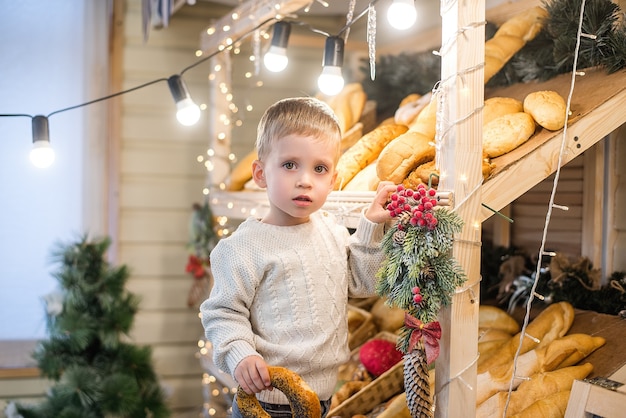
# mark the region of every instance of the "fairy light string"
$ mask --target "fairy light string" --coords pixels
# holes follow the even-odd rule
[[[537,295],[536,290],[540,276],[542,259],[544,255],[554,257],[556,253],[544,251],[553,207],[562,208],[562,207],[554,204],[555,197],[560,175],[567,137],[567,129],[570,111],[571,102],[576,81],[576,77],[580,75],[577,69],[579,51],[582,36],[592,37],[587,35],[583,35],[582,29],[586,3],[586,0],[581,0],[581,6],[579,16],[578,29],[572,69],[570,87],[566,103],[565,117],[565,121],[561,139],[560,150],[546,217],[536,267],[534,279],[526,305],[525,314],[520,334],[520,341],[513,360],[513,371],[509,386],[507,398],[504,409],[503,417],[505,417],[509,406],[515,380],[521,378],[517,373],[517,364],[521,351],[523,338],[527,337],[526,329],[530,320],[531,309],[533,300]]]

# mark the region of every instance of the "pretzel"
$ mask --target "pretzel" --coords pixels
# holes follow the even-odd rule
[[[297,418],[321,418],[321,408],[319,399],[317,395],[299,375],[292,371],[283,367],[272,366],[268,367],[272,386],[285,394],[289,401],[292,412],[292,417]],[[269,414],[262,409],[255,395],[246,393],[240,386],[237,392],[237,404],[241,413],[244,418],[272,418]]]

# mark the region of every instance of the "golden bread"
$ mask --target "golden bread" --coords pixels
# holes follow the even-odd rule
[[[421,133],[409,130],[394,139],[386,145],[381,152],[377,164],[377,176],[382,181],[391,181],[397,184],[401,183],[412,170],[419,165],[434,159],[435,155],[435,147],[431,138]]]
[[[237,162],[230,174],[225,180],[226,190],[231,191],[238,191],[242,190],[247,182],[252,179],[252,162],[258,158],[256,150],[253,150]]]
[[[518,113],[524,111],[523,103],[516,99],[508,97],[492,97],[484,101],[483,116],[483,126],[495,119],[506,114]]]
[[[494,158],[509,152],[516,148],[528,140],[535,133],[535,122],[531,115],[525,112],[518,112],[516,113],[502,115],[483,126],[483,153],[490,158]]]
[[[355,175],[377,159],[383,148],[395,138],[408,130],[408,126],[395,124],[385,124],[377,127],[359,139],[340,156],[337,166],[337,178],[335,184],[335,190],[339,190],[350,182]]]
[[[524,111],[532,116],[536,123],[546,129],[553,131],[558,130],[564,127],[566,115],[566,103],[562,96],[556,91],[545,90],[530,93],[525,98],[523,104]]]

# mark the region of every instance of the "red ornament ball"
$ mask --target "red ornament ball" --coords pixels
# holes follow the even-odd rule
[[[382,339],[373,339],[363,344],[360,349],[359,356],[361,362],[367,371],[375,377],[382,375],[384,373],[390,369],[397,363],[402,360],[403,353],[396,349],[396,343]]]

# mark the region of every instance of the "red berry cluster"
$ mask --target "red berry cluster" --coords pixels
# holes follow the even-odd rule
[[[422,302],[423,298],[423,297],[421,294],[421,289],[418,287],[416,286],[412,288],[413,300],[416,305],[418,305]]]
[[[392,217],[397,217],[405,212],[410,214],[409,222],[411,226],[425,227],[430,230],[434,230],[438,222],[432,210],[436,205],[438,201],[434,198],[437,190],[431,189],[427,189],[424,184],[419,184],[417,190],[408,189],[401,185],[396,186],[398,190],[391,195],[391,200],[387,207]],[[401,230],[401,225],[398,225]]]

